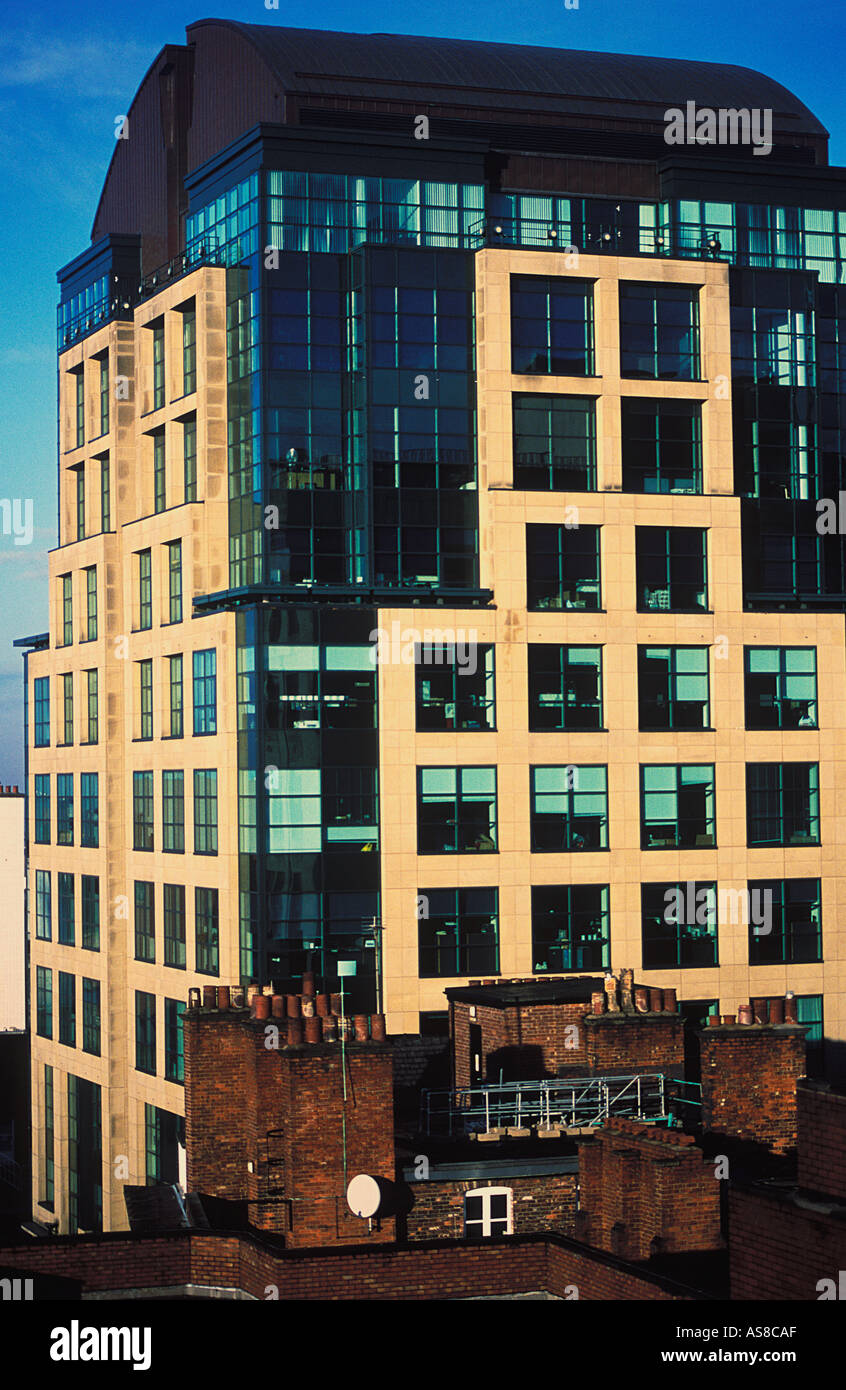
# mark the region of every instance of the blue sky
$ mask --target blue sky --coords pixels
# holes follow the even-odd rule
[[[468,9],[440,0],[416,6],[387,6],[375,0],[331,0],[323,6],[292,0],[270,10],[263,0],[225,0],[207,7],[175,0],[117,0],[13,6],[6,0],[0,37],[0,184],[6,192],[0,239],[4,286],[0,337],[0,498],[33,499],[33,544],[18,547],[11,536],[0,534],[0,783],[19,782],[22,776],[22,658],[11,646],[13,638],[47,629],[46,551],[56,543],[56,482],[55,271],[88,245],[95,208],[113,146],[116,117],[126,112],[147,68],[165,42],[183,43],[186,24],[211,15],[253,22],[365,32],[412,33],[714,61],[757,68],[792,89],[831,131],[830,162],[846,165],[846,120],[842,103],[846,21],[842,0],[771,0],[748,6],[735,0],[680,5],[664,0],[579,0],[578,8],[567,9],[563,0],[533,0],[529,5],[497,0]]]

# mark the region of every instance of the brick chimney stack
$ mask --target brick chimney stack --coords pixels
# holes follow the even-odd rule
[[[806,1064],[805,1027],[795,1023],[795,999],[775,1000],[767,1016],[792,1020],[788,1022],[751,1022],[765,1017],[765,1001],[757,999],[739,1007],[739,1014],[708,1019],[708,1027],[699,1033],[701,1044],[702,1128],[735,1139],[762,1144],[779,1156],[795,1149],[797,1130],[797,1080],[804,1076]]]

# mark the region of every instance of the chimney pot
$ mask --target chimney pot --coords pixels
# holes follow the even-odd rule
[[[738,1023],[746,1025],[752,1025],[755,1021],[753,1007],[749,1004],[741,1004],[738,1009]]]
[[[269,1018],[271,1013],[271,997],[264,994],[256,996],[254,1004],[255,1011],[254,1016],[257,1020],[265,1020]]]
[[[254,999],[261,993],[260,987],[256,983],[251,983],[247,986],[246,995],[247,1006],[252,1007]]]
[[[639,1013],[645,1013],[649,1011],[649,991],[647,987],[643,986],[636,986],[634,992],[635,1009]]]
[[[286,1015],[286,1000],[284,995],[278,994],[273,994],[271,1008],[273,1018],[284,1018]]]
[[[356,1041],[367,1041],[369,1034],[369,1021],[368,1016],[357,1014],[353,1019],[355,1038]]]
[[[785,997],[784,1006],[784,1019],[785,1023],[798,1024],[798,1006],[796,998],[793,994],[789,994]]]
[[[309,997],[313,997],[316,991],[315,986],[315,976],[313,971],[308,971],[303,973],[302,980],[302,995]]]
[[[245,989],[241,986],[233,986],[231,996],[233,1008],[243,1008],[245,1005]]]
[[[709,1014],[706,1019],[706,1026],[709,1028],[715,1028],[719,1026],[721,1021],[719,1014]]]
[[[321,1021],[315,1014],[304,1018],[304,1029],[305,1041],[310,1044],[320,1043],[322,1036],[322,1032]]]
[[[201,996],[199,988],[193,987],[189,989],[188,996],[188,1007],[192,1010],[199,1009]]]
[[[727,1014],[722,1016],[722,1021],[724,1025],[735,1025],[737,1022],[737,1016],[734,1014]]]
[[[287,1042],[289,1046],[294,1046],[302,1044],[303,1040],[303,1020],[298,1017],[290,1017],[289,1015],[287,1029]]]
[[[219,986],[217,990],[217,1007],[221,1010],[229,1010],[231,997],[229,986]]]
[[[770,1002],[770,1022],[773,1024],[782,1024],[785,1020],[785,1000],[781,997],[775,997]]]
[[[338,1020],[332,1015],[327,1015],[320,1018],[322,1029],[323,1042],[335,1042],[338,1038]]]
[[[328,994],[322,993],[317,995],[316,1000],[316,1010],[317,1016],[324,1018],[328,1016],[330,1012],[330,1002]]]
[[[371,1038],[375,1041],[385,1041],[386,1037],[386,1022],[384,1014],[379,1013],[371,1015]]]
[[[604,1012],[605,996],[604,992],[596,991],[591,993],[591,1010],[593,1015],[602,1015]]]
[[[342,997],[340,993],[332,993],[330,996],[331,1010],[334,1015],[340,1016],[342,1009]]]
[[[212,985],[204,985],[202,988],[203,1008],[208,1009],[214,1009],[216,1006],[216,987]]]
[[[665,988],[663,991],[663,1008],[666,1013],[677,1013],[677,998],[675,988]]]
[[[313,996],[304,995],[300,997],[300,1005],[303,1018],[307,1019],[315,1017],[315,1000]]]
[[[664,997],[662,989],[654,987],[649,987],[649,1004],[650,1012],[663,1012],[663,1001]]]
[[[754,1014],[754,1019],[756,1024],[764,1024],[768,1023],[768,1007],[766,998],[755,998],[751,1000],[751,1004]]]
[[[289,1019],[296,1019],[301,1017],[301,1009],[299,996],[292,994],[286,995],[287,1009],[287,1015]]]

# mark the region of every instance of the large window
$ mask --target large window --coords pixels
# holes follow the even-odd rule
[[[34,817],[34,843],[48,844],[51,842],[51,787],[49,774],[35,774],[34,781],[35,810]]]
[[[75,895],[74,874],[60,871],[57,874],[57,939],[59,944],[75,946]]]
[[[54,1153],[55,1138],[54,1117],[54,1082],[52,1066],[44,1065],[44,1129],[45,1163],[44,1197],[40,1204],[52,1211],[55,1197],[55,1176]]]
[[[62,745],[72,745],[74,739],[73,696],[73,673],[65,673],[61,676],[62,688]]]
[[[782,729],[817,728],[817,700],[816,648],[745,647],[745,700],[747,729]]]
[[[542,525],[526,526],[527,576],[527,606],[532,610],[561,609],[599,610],[600,606],[600,527],[592,526]]]
[[[773,386],[801,388],[814,386],[814,317],[807,307],[800,308],[764,306],[759,303],[747,306],[732,303],[731,315],[733,376]],[[758,275],[756,279],[756,297],[767,294],[765,277]],[[774,283],[783,294],[783,277],[773,277]],[[804,285],[796,284],[797,295],[805,295]]]
[[[147,992],[135,991],[135,1002],[136,1070],[152,1075],[156,1075],[156,995]]]
[[[85,847],[99,847],[99,773],[81,773],[80,778],[80,844]]]
[[[601,648],[564,646],[555,644],[529,644],[528,651],[529,727],[531,731],[551,731],[600,730],[603,722]]]
[[[376,770],[371,767],[330,767],[325,768],[275,769],[267,779],[268,847],[271,853],[316,853],[322,850],[375,848],[378,844],[378,791]]]
[[[84,365],[81,365],[70,373],[74,380],[75,440],[75,447],[81,447],[85,441],[85,398]]]
[[[73,774],[59,773],[56,780],[57,820],[57,844],[64,845],[72,845],[74,841],[74,807]]]
[[[749,847],[811,845],[820,844],[819,811],[819,768],[817,763],[790,763],[748,763],[746,767],[747,817],[747,842]]]
[[[110,402],[109,365],[108,350],[99,357],[99,400],[100,428],[98,432],[102,435],[108,433],[110,425]]]
[[[83,540],[86,534],[85,517],[85,466],[82,462],[72,470],[75,477],[76,495],[76,540]]]
[[[487,1239],[502,1235],[512,1234],[512,1212],[513,1194],[510,1188],[489,1187],[466,1192],[464,1198],[464,1234],[467,1239]]]
[[[155,963],[155,892],[154,883],[147,881],[135,881],[134,888],[135,959],[149,963]]]
[[[164,320],[160,319],[151,325],[152,342],[153,402],[152,409],[157,410],[164,406],[165,402],[165,335]]]
[[[76,979],[74,975],[59,971],[58,977],[59,1031],[59,1043],[76,1048]]]
[[[622,398],[622,441],[623,491],[639,493],[698,493],[702,491],[701,454],[701,406],[696,402]]]
[[[193,652],[193,731],[195,735],[210,735],[217,733],[216,668],[216,649],[207,649]]]
[[[219,905],[217,889],[197,887],[195,891],[195,940],[196,972],[204,974],[219,976]]]
[[[147,549],[137,553],[138,563],[138,600],[139,630],[149,630],[152,626],[152,570],[151,551]]]
[[[716,842],[715,815],[715,778],[713,765],[643,765],[641,769],[642,822],[641,829],[641,849],[713,848]]]
[[[101,531],[108,532],[111,528],[111,500],[110,477],[110,462],[109,455],[105,454],[100,459],[100,489],[101,511]]]
[[[499,969],[498,930],[498,890],[494,888],[443,889],[421,890],[419,895],[428,915],[422,916],[419,923],[419,974],[423,978],[497,974]]]
[[[641,885],[642,913],[642,948],[644,969],[705,967],[717,965],[718,924],[716,883],[712,882],[688,881],[668,883],[647,883]]]
[[[376,675],[373,646],[272,645],[267,647],[267,668],[264,687],[267,728],[275,730],[318,729],[358,730],[376,728]]]
[[[184,1084],[184,1054],[182,1012],[185,1007],[184,1001],[165,998],[164,1003],[165,1035],[165,1079],[180,1084]]]
[[[170,716],[170,724],[169,737],[174,738],[182,738],[184,733],[183,691],[183,658],[181,654],[168,657],[169,708]]]
[[[36,1031],[39,1036],[50,1039],[53,1035],[53,1012],[52,979],[53,974],[52,969],[38,965],[36,969]]]
[[[152,771],[134,771],[133,776],[133,849],[143,851],[152,851],[154,847],[154,775]]]
[[[495,851],[497,847],[496,767],[418,767],[418,854],[433,854],[453,852]]]
[[[610,924],[609,919],[609,890],[607,885],[566,884],[560,886],[532,886],[532,943],[534,972],[556,974],[574,971],[605,969],[609,967]]]
[[[85,712],[86,736],[83,742],[90,744],[97,744],[99,735],[98,669],[88,669],[84,673],[86,684],[86,707]]]
[[[182,310],[183,371],[183,395],[190,395],[196,390],[196,309],[193,301]]]
[[[95,979],[83,978],[82,985],[83,1013],[83,1050],[99,1057],[101,1049],[101,1015],[100,982]]]
[[[83,949],[99,951],[100,947],[100,888],[99,877],[82,874],[80,878],[81,922],[81,945]]]
[[[748,887],[750,900],[749,917],[749,965],[820,963],[822,956],[820,879],[750,880]]]
[[[152,434],[154,513],[161,513],[166,509],[167,499],[166,445],[164,429]]]
[[[197,501],[197,434],[196,417],[192,416],[183,421],[183,463],[184,499],[186,503]]]
[[[34,732],[34,747],[48,747],[50,743],[50,677],[40,677],[33,680]]]
[[[86,587],[86,627],[84,641],[97,640],[98,631],[97,571],[96,566],[84,568]]]
[[[137,663],[138,675],[139,711],[138,737],[145,742],[153,738],[153,664],[152,659],[144,659]]]
[[[526,276],[511,276],[512,373],[522,375],[534,374],[578,376],[592,375],[594,371],[593,318],[593,287],[590,282],[575,279]]]
[[[185,889],[183,885],[163,884],[164,965],[181,969],[186,969]]]
[[[707,609],[706,533],[704,529],[684,527],[638,527],[636,529],[637,611],[697,611]]]
[[[620,322],[621,372],[624,377],[659,379],[694,380],[699,377],[699,287],[658,283],[620,283]]]
[[[762,499],[773,498],[780,500],[809,500],[817,495],[819,468],[817,425],[812,421],[798,421],[790,418],[791,402],[792,392],[774,392],[766,388],[754,392],[746,391],[738,394],[734,410],[734,451],[736,486],[740,494]]]
[[[709,680],[707,647],[660,647],[638,646],[638,663],[639,729],[644,730],[701,730],[709,727]]]
[[[167,544],[168,560],[168,583],[169,595],[168,618],[169,623],[177,623],[182,621],[183,611],[182,582],[182,542],[178,540]]]
[[[162,846],[163,851],[169,853],[183,853],[185,848],[184,818],[184,772],[180,770],[164,770],[162,774],[162,801],[163,805]]]
[[[62,638],[62,645],[71,645],[73,641],[73,608],[72,575],[61,576]]]
[[[218,851],[218,775],[216,769],[195,769],[193,776],[194,842],[194,854],[215,855]]]
[[[596,489],[596,434],[595,403],[594,399],[564,395],[533,395],[515,394],[513,398],[513,485],[516,490],[590,491]]]
[[[495,728],[495,701],[494,646],[468,645],[462,648],[457,644],[445,646],[423,643],[415,646],[416,724],[418,731],[462,731],[491,730]]]
[[[103,1156],[102,1151],[102,1114],[101,1091],[97,1084],[69,1074],[67,1090],[67,1149],[68,1217],[69,1231],[76,1235],[80,1230],[97,1232],[102,1229]]]
[[[51,871],[47,870],[35,869],[35,907],[36,939],[50,941],[52,937],[52,910]]]
[[[600,765],[570,765],[566,766],[539,766],[531,768],[531,848],[533,852],[557,852],[608,849],[608,810],[607,767]]]

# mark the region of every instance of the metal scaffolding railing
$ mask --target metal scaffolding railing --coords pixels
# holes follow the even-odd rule
[[[420,1132],[427,1135],[459,1136],[474,1133],[490,1133],[495,1130],[560,1127],[570,1129],[601,1126],[610,1115],[624,1116],[651,1122],[667,1118],[667,1100],[663,1073],[521,1081],[442,1091],[424,1090],[421,1095]]]

